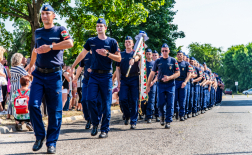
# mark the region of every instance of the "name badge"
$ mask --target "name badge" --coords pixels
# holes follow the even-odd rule
[[[110,46],[109,46],[105,46],[103,47],[110,48]]]
[[[40,38],[42,37],[38,37],[38,38],[35,39],[37,40],[42,39]]]
[[[92,46],[93,46],[93,47],[97,45],[93,44],[89,45]]]

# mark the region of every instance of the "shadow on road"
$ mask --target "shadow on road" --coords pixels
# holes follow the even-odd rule
[[[199,154],[202,155],[217,155],[230,154],[251,154],[252,152],[228,152],[226,153],[218,153],[210,154],[212,153],[208,154],[210,153],[206,154]]]
[[[228,101],[222,101],[222,104],[219,106],[252,106],[252,100],[232,100]]]

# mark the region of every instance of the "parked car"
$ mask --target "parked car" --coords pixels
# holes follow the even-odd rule
[[[232,90],[228,88],[226,88],[224,92],[225,95],[228,94],[232,95]]]
[[[247,90],[246,90],[242,92],[242,93],[246,95],[251,94],[252,94],[252,88]]]

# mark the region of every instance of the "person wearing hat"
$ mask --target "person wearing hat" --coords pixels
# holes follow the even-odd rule
[[[175,79],[180,76],[180,71],[177,60],[176,59],[169,56],[169,52],[170,52],[169,48],[167,44],[163,44],[161,50],[163,57],[160,58],[156,60],[153,67],[148,79],[146,91],[148,94],[150,91],[151,83],[157,71],[158,71],[158,84],[157,82],[158,90],[158,105],[161,118],[160,122],[162,126],[166,123],[165,128],[170,129],[170,123],[172,122],[172,118],[174,113],[174,108],[175,88]]]
[[[192,77],[194,72],[193,71],[193,67],[194,66],[190,65],[190,60],[188,55],[187,55],[185,56],[184,57],[184,62],[185,60],[188,64],[189,63],[191,70],[192,68],[191,76],[188,82],[187,83],[187,87],[186,85],[187,89],[186,98],[185,113],[184,117],[185,121],[187,119],[188,109],[189,104],[190,100],[190,93],[191,95],[190,89],[191,85],[190,80],[191,82],[191,77]]]
[[[203,108],[204,112],[208,111],[209,99],[210,99],[209,94],[210,82],[211,84],[210,77],[210,72],[208,70],[206,63],[204,62],[203,64],[205,77],[206,81],[207,82],[203,83],[204,90],[203,94],[204,93],[203,95],[204,99],[204,103]]]
[[[148,100],[146,104],[146,113],[147,123],[151,123],[151,120],[155,110],[154,106],[155,106],[156,87],[156,84],[157,78],[156,76],[152,82],[151,81],[150,92],[148,94]],[[146,61],[147,77],[148,80],[149,76],[149,75],[152,70],[153,66],[155,62],[155,61],[152,60],[152,51],[151,49],[147,49],[146,54]],[[157,118],[159,116],[156,116],[156,120]]]
[[[195,69],[196,73],[196,77],[193,79],[192,84],[193,82],[194,95],[193,100],[192,113],[192,117],[194,117],[198,116],[198,107],[199,91],[199,82],[202,78],[202,73],[201,69],[197,67],[197,61],[198,60],[194,59],[192,64],[190,65],[193,65]]]
[[[186,101],[187,87],[187,82],[190,80],[191,76],[192,68],[189,63],[183,60],[184,56],[183,52],[180,49],[177,53],[177,59],[180,70],[180,75],[179,77],[175,79],[176,88],[175,89],[175,101],[174,105],[175,109],[174,110],[176,115],[176,119],[178,119],[178,117],[180,117],[180,121],[184,121]]]
[[[187,113],[187,118],[191,118],[192,109],[194,100],[194,88],[193,79],[197,77],[197,73],[195,69],[194,62],[196,59],[193,57],[192,56],[189,60],[189,62],[192,68],[192,72],[190,82],[190,93],[189,100],[187,108],[188,108]]]
[[[29,107],[31,122],[33,126],[36,138],[36,141],[33,147],[33,151],[38,151],[42,146],[46,137],[47,153],[56,153],[56,143],[59,136],[62,119],[62,75],[63,55],[64,49],[67,49],[73,47],[73,41],[71,37],[68,33],[65,27],[61,26],[55,26],[53,22],[55,16],[54,9],[49,5],[43,5],[41,11],[41,17],[44,27],[40,28],[35,31],[35,45],[33,50],[31,59],[29,72],[31,72],[31,68],[35,62],[36,68],[32,73],[33,77],[33,81],[31,85],[31,90],[29,102],[28,107]],[[42,98],[45,94],[48,113],[48,128],[46,133],[42,119],[40,108]]]
[[[157,102],[158,100],[157,91],[157,87],[156,88],[155,97],[154,110],[154,114],[156,118],[156,122],[160,122],[159,113]],[[152,59],[154,62],[159,58],[159,54],[155,49],[152,53]],[[156,84],[157,85],[157,81]]]
[[[116,65],[116,73],[118,81],[118,87],[120,92],[119,95],[119,102],[122,107],[125,117],[125,125],[128,125],[130,118],[131,129],[135,129],[136,127],[137,120],[138,114],[138,110],[139,90],[139,71],[138,62],[140,58],[139,54],[134,56],[135,51],[133,49],[134,43],[132,37],[128,36],[125,39],[125,44],[126,50],[120,54],[122,59],[121,62],[117,62]],[[128,70],[130,65],[132,66],[128,76],[126,76]],[[131,96],[131,100],[129,100],[129,95]]]
[[[200,69],[203,71],[202,74],[202,79],[203,80],[199,81],[200,89],[199,100],[199,104],[198,111],[202,114],[204,114],[204,110],[203,106],[204,102],[204,88],[202,84],[205,83],[206,79],[204,71],[204,69],[203,65],[199,64]]]
[[[98,138],[104,138],[108,137],[108,133],[110,129],[109,125],[111,114],[112,90],[112,61],[121,62],[121,57],[117,41],[113,38],[107,37],[105,33],[107,29],[106,21],[102,18],[99,18],[96,25],[96,30],[99,36],[89,38],[86,42],[82,51],[78,56],[72,66],[72,69],[85,57],[90,50],[92,50],[92,56],[93,62],[92,60],[90,69],[93,71],[90,74],[89,78],[87,94],[87,101],[93,127],[91,132],[91,136],[96,136],[98,132],[98,125],[101,120],[101,133]],[[97,99],[100,92],[102,103],[102,118],[100,118],[100,113],[98,108],[98,104]]]

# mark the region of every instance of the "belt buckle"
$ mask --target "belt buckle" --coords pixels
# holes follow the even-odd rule
[[[44,70],[44,73],[48,73],[48,71],[46,67]]]

